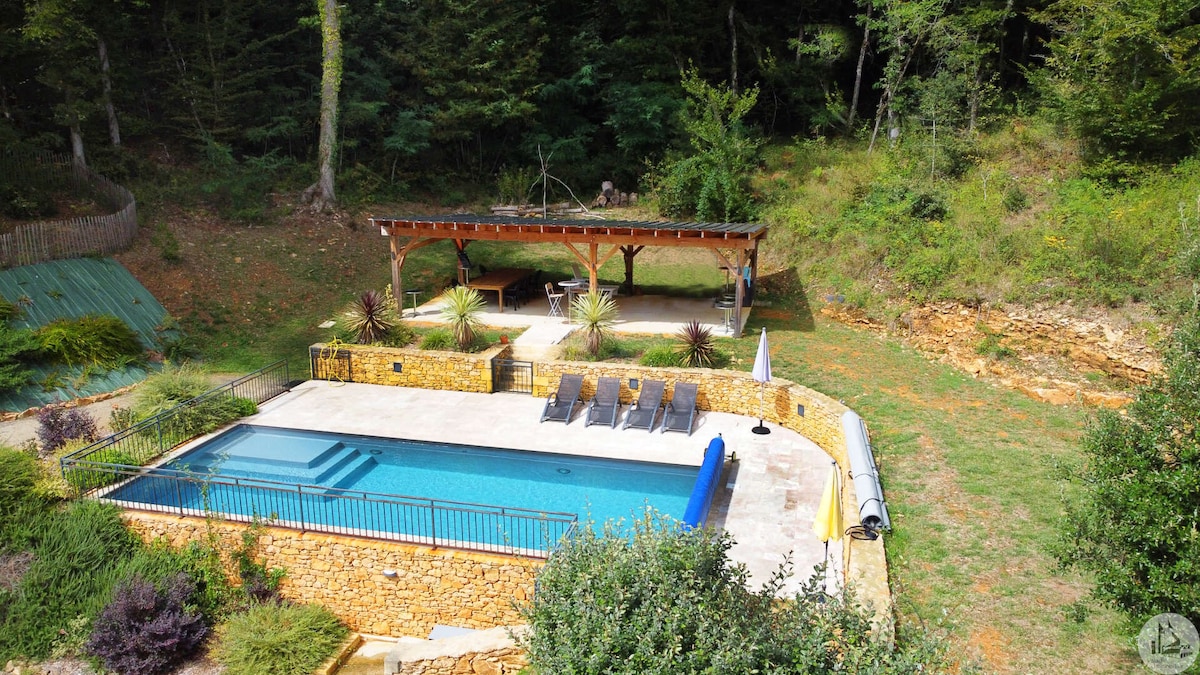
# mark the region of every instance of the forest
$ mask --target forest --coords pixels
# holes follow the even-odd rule
[[[1081,142],[1090,161],[1118,180],[1147,163],[1169,164],[1193,153],[1200,114],[1199,7],[1181,0],[1054,0],[834,0],[814,3],[665,0],[661,2],[562,0],[512,4],[493,0],[421,0],[237,2],[230,0],[0,0],[0,145],[67,151],[117,177],[137,169],[119,147],[151,156],[203,161],[217,168],[248,166],[261,175],[317,175],[322,98],[336,97],[330,166],[348,199],[403,197],[413,189],[451,192],[461,183],[492,184],[501,173],[538,165],[540,153],[566,183],[591,188],[605,178],[648,191],[665,160],[687,154],[689,135],[678,114],[689,100],[681,81],[688,75],[754,102],[737,126],[754,139],[857,138],[877,149],[908,136],[936,136],[949,148],[1013,116],[1043,113]]]

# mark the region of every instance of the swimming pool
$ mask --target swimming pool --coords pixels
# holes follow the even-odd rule
[[[245,518],[258,517],[288,526],[416,542],[505,551],[545,551],[579,518],[601,522],[641,516],[647,507],[676,518],[682,518],[699,469],[694,467],[296,430],[242,424],[107,492],[105,498],[130,507],[194,514],[212,512]]]

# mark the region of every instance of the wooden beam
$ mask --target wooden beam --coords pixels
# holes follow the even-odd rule
[[[597,262],[598,254],[598,244],[593,243],[589,245],[589,260],[588,264],[589,274],[589,293],[594,294],[598,292],[598,266]]]
[[[718,249],[752,249],[759,237],[757,233],[752,235],[732,234],[719,237],[709,236],[697,236],[698,233],[684,231],[618,230],[614,228],[610,233],[573,228],[547,226],[543,229],[533,229],[529,226],[521,226],[520,230],[485,231],[481,230],[466,232],[462,230],[444,229],[425,224],[420,227],[409,226],[403,223],[394,223],[380,227],[384,235],[415,236],[446,239],[502,241],[537,243],[632,245]]]
[[[627,295],[634,296],[634,258],[640,251],[644,249],[644,246],[621,246],[620,249],[624,255],[625,277],[625,284]]]
[[[392,267],[392,293],[397,307],[397,311],[402,313],[402,296],[403,292],[401,272],[408,254],[415,250],[437,242],[437,239],[422,239],[418,237],[411,238],[401,247],[398,242],[398,237],[392,236],[390,240]]]
[[[621,246],[615,245],[597,262],[597,267],[603,266],[613,255],[621,249]]]
[[[735,285],[735,296],[734,319],[735,323],[734,332],[734,338],[740,338],[742,335],[741,312],[744,304],[744,285],[742,282],[742,269],[746,262],[745,251],[739,250],[737,253],[737,263]]]

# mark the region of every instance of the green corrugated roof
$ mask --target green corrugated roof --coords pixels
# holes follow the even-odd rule
[[[138,333],[147,349],[157,346],[156,328],[165,318],[167,310],[123,266],[113,259],[84,258],[55,261],[0,271],[0,295],[21,308],[21,316],[11,324],[19,328],[36,328],[62,317],[77,317],[89,314],[109,314],[119,317]],[[103,393],[141,381],[149,374],[146,368],[136,367],[78,378],[84,367],[44,367],[35,369],[35,380],[42,383],[52,374],[63,386],[45,392],[40,384],[30,385],[17,392],[0,392],[0,410],[17,411],[47,403]]]

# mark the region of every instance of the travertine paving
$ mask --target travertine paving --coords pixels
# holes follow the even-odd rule
[[[614,429],[598,425],[584,426],[581,407],[570,424],[538,423],[545,401],[521,394],[481,394],[311,380],[263,405],[259,414],[245,421],[264,425],[359,434],[699,466],[709,441],[719,434],[725,439],[727,455],[736,454],[736,461],[728,464],[708,522],[729,531],[737,542],[730,558],[747,566],[754,584],[763,584],[790,551],[796,574],[783,591],[790,594],[824,557],[824,546],[810,529],[831,460],[809,439],[772,424],[770,435],[758,436],[749,431],[759,420],[725,413],[700,412],[693,435]],[[830,560],[840,559],[840,545],[835,545]]]

